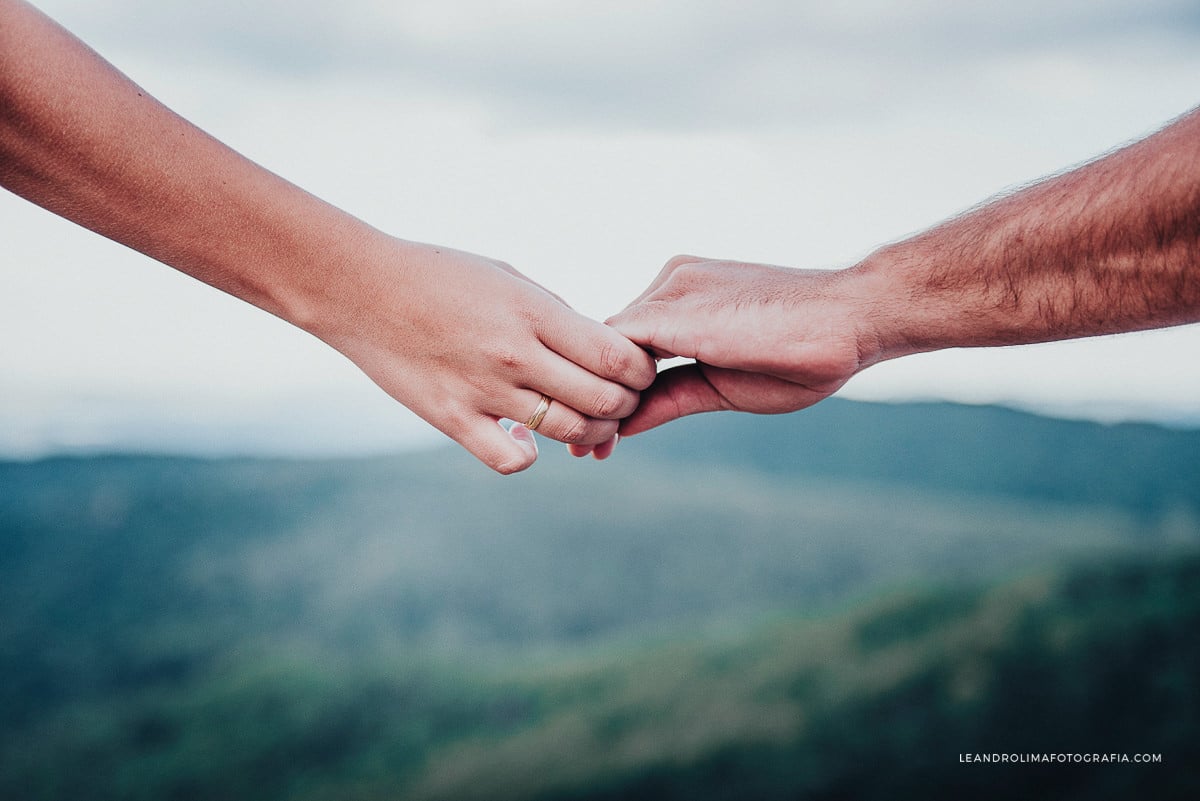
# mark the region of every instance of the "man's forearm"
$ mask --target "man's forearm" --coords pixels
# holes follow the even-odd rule
[[[373,233],[367,226],[248,161],[165,108],[67,32],[25,3],[0,0],[0,184],[44,207],[302,326],[312,318],[311,306],[351,277],[328,269],[343,263],[351,248]]]
[[[1071,172],[1044,181],[955,218],[912,239],[883,248],[851,271],[872,296],[869,332],[874,361],[938,348],[1016,344],[1119,332],[1200,321],[1200,112],[1192,112],[1159,133]]]
[[[1200,321],[1200,112],[1193,112],[1154,136],[1087,165],[985,205],[908,240],[881,249],[853,268],[837,271],[810,271],[684,256],[673,258],[637,300],[609,321],[619,332],[659,355],[692,358],[696,363],[667,369],[644,396],[637,412],[622,425],[622,434],[636,434],[685,415],[717,409],[775,413],[805,409],[836,391],[854,374],[882,360],[944,348],[1020,344],[1127,331]]]

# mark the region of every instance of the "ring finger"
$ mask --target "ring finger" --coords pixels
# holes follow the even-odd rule
[[[531,390],[516,390],[514,399],[507,410],[501,413],[510,419],[525,424],[542,435],[564,443],[583,445],[596,445],[610,440],[618,429],[619,421],[595,419],[582,414],[565,403]],[[548,398],[549,406],[545,409],[540,422],[536,420],[543,398]]]

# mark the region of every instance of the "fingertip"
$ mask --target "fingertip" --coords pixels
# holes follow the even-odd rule
[[[620,323],[628,316],[630,309],[632,309],[636,303],[636,300],[624,309],[608,317],[603,321],[604,325],[608,326],[612,328],[619,329]]]
[[[594,446],[577,444],[568,444],[567,447],[569,453],[573,456],[579,458],[585,457],[594,451]]]
[[[657,372],[657,365],[655,357],[646,341],[648,332],[629,324],[634,316],[623,312],[605,320],[605,325],[619,337],[622,362],[619,367],[612,368],[610,377],[633,389],[640,391],[645,389],[653,383]]]
[[[603,346],[598,363],[600,370],[598,374],[632,389],[640,391],[652,383],[656,370],[655,362],[648,352],[638,343],[611,326],[607,326],[609,342]]]
[[[508,432],[511,438],[535,460],[538,454],[538,447],[534,434],[526,425],[519,423],[514,423],[511,427]]]
[[[629,321],[637,315],[637,310],[639,301],[635,301],[621,311],[604,319],[604,325],[608,326],[624,336],[627,336],[624,328],[628,327]]]
[[[648,389],[654,382],[657,376],[658,370],[658,360],[654,355],[644,348],[638,348],[641,352],[641,363],[638,368],[638,372],[634,379],[635,383],[631,385],[631,388],[641,391]]]
[[[637,308],[610,317],[605,323],[608,327],[632,346],[627,366],[619,380],[632,389],[642,391],[649,387],[655,380],[657,373],[657,352],[653,328]]]
[[[607,441],[596,446],[592,450],[592,454],[595,459],[599,461],[603,461],[611,456],[620,438],[620,433],[612,435],[614,436]]]
[[[527,469],[535,463],[538,457],[538,448],[533,433],[523,424],[515,424],[506,431],[503,426],[495,421],[488,423],[495,429],[494,433],[488,431],[487,438],[493,443],[491,448],[481,442],[479,450],[472,450],[487,465],[502,475],[510,475]]]

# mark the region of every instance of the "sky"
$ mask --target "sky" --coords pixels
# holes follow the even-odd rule
[[[618,312],[676,252],[819,269],[849,266],[873,251],[997,195],[1142,137],[1199,103],[1200,12],[1194,3],[1151,0],[859,3],[679,1],[657,2],[440,2],[217,0],[201,4],[174,0],[48,0],[36,3],[165,103],[252,159],[391,234],[502,258],[596,319]],[[378,452],[438,442],[442,436],[390,399],[338,354],[290,325],[5,193],[0,195],[0,457],[113,449],[233,453],[317,454]],[[1069,417],[1200,425],[1200,326],[1019,348],[944,351],[878,364],[851,381],[841,395],[868,400],[936,399],[1007,404]]]

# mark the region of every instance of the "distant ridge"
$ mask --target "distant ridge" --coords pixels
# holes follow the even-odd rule
[[[959,492],[1014,495],[1052,501],[1113,505],[1144,513],[1181,506],[1200,511],[1200,429],[1172,429],[1151,423],[1105,424],[1057,419],[997,406],[972,406],[948,403],[881,404],[834,399],[789,415],[707,414],[686,418],[627,440],[618,451],[618,458],[644,458],[672,462],[719,462],[776,474],[876,481]]]
[[[654,783],[662,776],[697,800],[713,775],[776,776],[790,798],[821,795],[787,778],[806,753],[823,772],[842,754],[853,769],[828,787],[852,787],[890,765],[950,764],[956,749],[1037,748],[1029,732],[1067,732],[1052,747],[1088,748],[1068,727],[1073,719],[1137,736],[1127,744],[1104,735],[1098,748],[1161,750],[1196,741],[1194,722],[1179,715],[1195,706],[1195,582],[1200,526],[1195,431],[1066,422],[997,408],[926,404],[895,406],[829,401],[809,411],[781,417],[701,415],[630,440],[608,463],[574,459],[548,441],[536,468],[512,478],[494,475],[459,447],[368,458],[316,460],[119,455],[0,462],[0,798],[127,799],[134,783],[152,787],[138,798],[417,798],[409,792],[295,794],[310,770],[335,783],[394,759],[442,754],[450,768],[512,765],[528,777],[599,755],[593,775],[616,780],[614,794],[566,795],[573,799],[666,798]],[[528,692],[512,695],[519,659],[550,665],[559,655],[613,665],[583,682],[532,672]],[[774,733],[779,751],[729,721],[770,722],[774,710],[800,703],[817,739]],[[709,720],[719,750],[678,759],[638,746],[692,736]],[[1019,578],[1031,593],[990,604],[979,583]],[[503,776],[483,782],[481,798],[555,798],[551,792],[522,794]],[[443,665],[503,668],[494,693]],[[518,728],[533,735],[530,749],[496,760],[488,736],[527,742]],[[796,636],[757,637],[770,620],[797,620]],[[561,759],[554,747],[586,720],[586,738]],[[628,772],[610,772],[613,749],[638,756]],[[673,642],[701,644],[681,666]],[[1124,570],[1120,563],[1150,558],[1163,568]],[[1034,629],[1022,628],[1045,603],[1054,604]],[[888,787],[871,798],[921,796]],[[993,745],[970,733],[1011,732]],[[867,793],[830,791],[821,797],[867,798]],[[804,623],[834,613],[833,628]],[[1187,764],[1182,745],[1166,767]],[[937,732],[934,740],[908,740],[912,732]],[[751,789],[716,798],[758,798]],[[911,601],[872,600],[899,592]],[[441,798],[470,798],[455,787]]]
[[[953,494],[981,495],[1117,508],[1150,518],[1181,510],[1200,517],[1200,428],[1171,428],[1157,423],[1102,423],[1054,418],[999,406],[946,403],[872,403],[832,398],[801,412],[772,416],[727,413],[695,415],[625,440],[612,460],[588,473],[588,481],[615,479],[626,471],[709,468],[748,470],[788,479],[822,479],[883,484]],[[393,462],[418,469],[436,463],[471,480],[487,480],[490,473],[449,442],[430,451],[356,457],[222,457],[157,454],[175,461],[338,463],[343,464]],[[155,454],[102,453],[89,455],[45,457],[34,462],[0,460],[0,478],[10,481],[38,480],[21,468],[38,462],[72,473],[106,461],[155,458]],[[538,480],[553,464],[565,469],[572,460],[556,442],[541,440],[541,463],[509,484]]]

